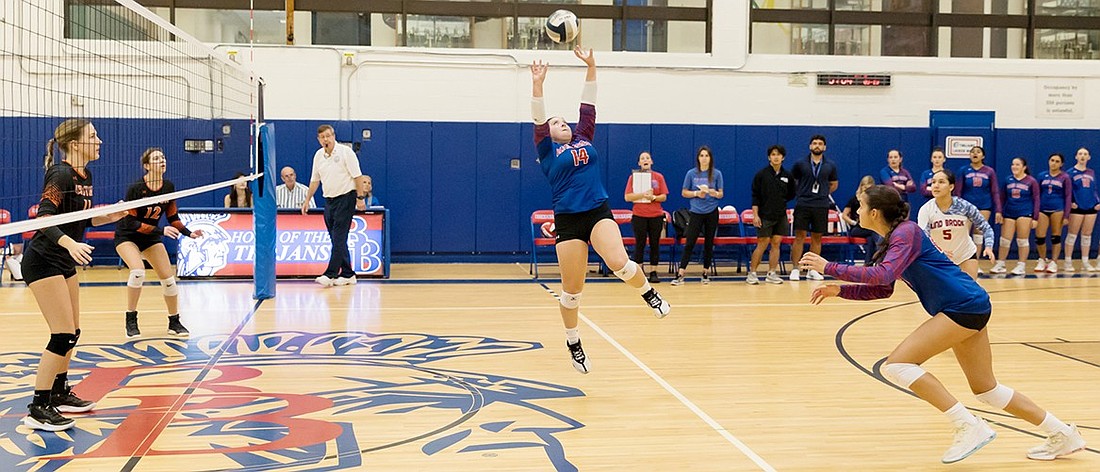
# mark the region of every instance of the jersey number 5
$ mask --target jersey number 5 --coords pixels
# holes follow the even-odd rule
[[[144,218],[147,219],[159,219],[160,214],[162,209],[158,206],[152,207],[146,207],[146,210]]]
[[[582,164],[588,164],[589,157],[585,148],[579,148],[581,149],[571,150],[574,162],[574,166],[578,166]]]

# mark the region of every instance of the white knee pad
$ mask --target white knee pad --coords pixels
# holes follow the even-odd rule
[[[146,271],[143,269],[138,269],[136,270],[131,270],[129,276],[127,283],[127,286],[131,288],[141,288],[143,284],[146,275]]]
[[[972,234],[972,239],[975,243],[978,248],[981,248],[984,242],[984,235],[982,234]]]
[[[577,309],[580,305],[581,293],[574,294],[562,292],[560,299],[560,304],[564,307],[568,309]]]
[[[1008,387],[998,383],[996,387],[989,391],[975,395],[978,400],[986,404],[1002,410],[1009,404],[1014,394],[1014,390]]]
[[[1025,248],[1029,247],[1029,239],[1027,238],[1017,238],[1016,241],[1018,248]]]
[[[171,276],[161,281],[162,286],[164,291],[164,296],[168,297],[177,296],[178,294],[178,286],[176,280],[174,276]]]
[[[927,372],[916,364],[904,363],[889,363],[882,366],[882,372],[884,376],[893,383],[904,388],[908,388],[918,379]]]
[[[1010,247],[1012,241],[1008,238],[1002,237],[1000,239],[999,237],[1000,246],[998,247],[1002,247],[1006,248]]]
[[[613,272],[620,280],[628,281],[634,277],[638,270],[638,264],[633,261],[628,259],[626,265],[621,269]]]

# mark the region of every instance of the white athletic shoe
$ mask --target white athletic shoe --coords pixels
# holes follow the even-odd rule
[[[315,278],[315,282],[324,287],[331,287],[335,284],[334,280],[324,275],[322,275]]]
[[[758,285],[760,282],[758,276],[756,272],[749,272],[746,278],[746,283],[750,285]]]
[[[333,286],[338,286],[355,285],[357,282],[357,278],[353,276],[349,277],[339,277],[333,281]]]
[[[768,273],[765,279],[765,283],[776,284],[783,284],[782,278],[777,275],[774,271]]]
[[[1088,260],[1084,261],[1083,262],[1083,269],[1088,272],[1095,272],[1099,270],[1097,266],[1095,266],[1091,265]]]
[[[790,273],[789,278],[791,281],[799,281],[800,279],[800,274],[799,269],[792,269]]]
[[[1074,268],[1072,260],[1066,260],[1064,261],[1063,266],[1063,271],[1066,272],[1075,272],[1075,268]]]
[[[1012,275],[1026,275],[1026,267],[1025,262],[1022,261],[1017,263],[1013,270],[1011,272]]]
[[[670,304],[665,301],[655,289],[652,288],[641,296],[653,311],[655,316],[659,319],[663,318],[669,314],[671,310]]]
[[[1039,273],[1046,271],[1047,260],[1043,258],[1038,259],[1038,260],[1037,264],[1034,269],[1034,272]]]
[[[973,424],[965,424],[955,430],[954,440],[952,445],[945,453],[942,459],[943,464],[951,464],[962,460],[973,454],[996,438],[996,433],[982,418],[977,418],[977,422]]]
[[[571,353],[572,363],[573,367],[579,372],[583,374],[589,373],[590,369],[590,364],[584,352],[579,339],[575,344],[570,344],[567,340],[567,347]]]
[[[992,274],[1003,274],[1007,272],[1006,265],[1004,261],[997,261],[991,269],[990,272]]]
[[[1048,461],[1080,451],[1085,448],[1085,441],[1079,432],[1076,426],[1071,424],[1069,432],[1057,432],[1049,436],[1043,444],[1029,449],[1027,455],[1028,459]]]
[[[1046,267],[1046,272],[1050,274],[1056,274],[1058,271],[1058,266],[1056,261],[1052,260],[1051,259]]]
[[[823,275],[816,271],[817,270],[812,270],[812,269],[808,271],[807,275],[807,279],[810,280],[824,280],[824,279]]]

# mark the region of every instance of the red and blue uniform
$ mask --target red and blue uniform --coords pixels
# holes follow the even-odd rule
[[[550,137],[548,123],[535,124],[534,139],[537,147],[540,167],[548,179],[551,187],[553,208],[556,214],[580,213],[600,207],[608,200],[608,195],[604,187],[596,149],[592,143],[595,129],[595,105],[583,103],[580,106],[580,118],[574,130],[572,140],[566,144],[555,143]]]
[[[1087,210],[1094,209],[1100,202],[1100,197],[1097,190],[1095,172],[1091,169],[1079,170],[1075,166],[1066,171],[1072,180],[1073,203],[1076,203],[1078,209]]]
[[[961,184],[955,186],[955,195],[962,198],[975,205],[979,210],[992,211],[997,214],[1002,212],[1000,193],[1000,188],[996,174],[992,168],[984,165],[979,169],[975,170],[970,164],[959,169],[956,175]]]
[[[899,171],[895,171],[888,166],[886,166],[880,170],[879,179],[881,184],[896,188],[893,184],[900,184],[904,186],[905,190],[899,192],[904,201],[908,201],[908,195],[916,190],[916,187],[910,172],[903,167]]]
[[[1009,175],[1005,182],[1002,192],[1003,207],[1004,217],[1013,219],[1022,217],[1037,218],[1040,210],[1040,188],[1037,180],[1029,175],[1025,175],[1021,180],[1012,175]]]
[[[1064,212],[1067,216],[1071,210],[1072,196],[1072,181],[1067,172],[1061,172],[1056,176],[1051,175],[1050,171],[1045,171],[1039,174],[1038,180],[1041,194],[1040,201],[1040,210],[1043,212]]]

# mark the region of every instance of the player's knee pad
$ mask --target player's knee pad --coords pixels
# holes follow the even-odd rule
[[[178,296],[178,285],[176,280],[174,276],[171,276],[161,281],[162,286],[164,291],[164,296],[169,297]]]
[[[621,269],[614,271],[615,275],[622,280],[627,281],[631,280],[634,277],[638,270],[638,264],[633,261],[628,259],[626,265]]]
[[[1030,242],[1028,238],[1017,238],[1016,241],[1018,247],[1021,248],[1029,247]]]
[[[1062,236],[1060,235],[1052,235],[1050,239],[1052,244],[1061,244],[1062,242]]]
[[[577,309],[580,305],[581,293],[572,294],[566,292],[562,292],[560,299],[560,303],[564,308],[571,309]]]
[[[1047,238],[1045,237],[1036,237],[1037,246],[1043,246],[1046,244]],[[1053,238],[1052,236],[1052,240],[1053,242]]]
[[[134,270],[131,270],[129,276],[127,283],[127,286],[131,288],[141,288],[145,280],[146,272],[144,269],[138,269]]]
[[[1010,247],[1011,243],[1011,239],[1003,237],[1000,237],[999,240],[1000,246],[998,247],[1006,247],[1004,248]]]
[[[918,379],[927,372],[916,364],[906,363],[888,363],[883,366],[882,371],[883,375],[889,380],[899,386],[904,388],[908,388]]]
[[[1014,390],[1008,387],[998,383],[996,387],[989,391],[975,395],[978,400],[986,404],[1002,410],[1009,404],[1014,394]]]
[[[47,351],[63,357],[67,355],[69,351],[75,347],[76,341],[76,335],[72,333],[52,333],[49,341],[46,347]]]

